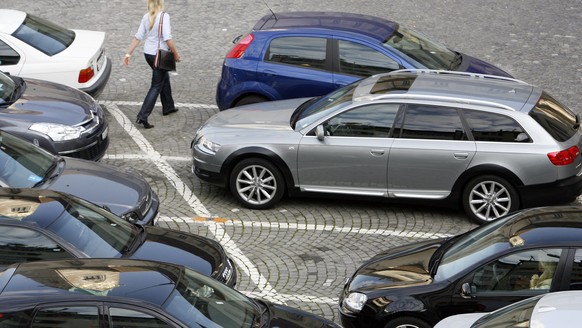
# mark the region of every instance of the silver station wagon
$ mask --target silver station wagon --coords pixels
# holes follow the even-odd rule
[[[479,223],[490,221],[521,208],[572,202],[582,191],[582,161],[580,150],[582,141],[578,116],[540,88],[515,79],[469,73],[423,70],[402,70],[363,79],[320,98],[305,98],[247,105],[213,115],[198,131],[192,143],[193,173],[202,180],[229,188],[237,199],[246,207],[260,209],[271,207],[286,194],[305,192],[383,197],[405,202],[452,206],[464,209],[470,218]]]

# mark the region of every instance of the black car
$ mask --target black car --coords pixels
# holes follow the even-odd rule
[[[422,328],[431,327],[444,318],[455,314],[492,311],[517,301],[543,293],[582,288],[582,206],[560,206],[525,210],[500,219],[453,238],[426,241],[395,248],[377,255],[363,264],[347,282],[340,297],[339,306],[343,327]]]
[[[92,97],[85,93],[73,88],[51,82],[6,75],[0,72],[0,129],[28,140],[54,154],[90,160],[99,160],[104,156],[109,144],[108,127],[102,108]]]
[[[28,142],[0,130],[0,187],[17,188],[33,188],[57,190],[83,198],[108,209],[115,214],[131,222],[143,224],[153,225],[159,209],[159,198],[148,183],[141,176],[138,172],[130,168],[122,169],[91,161],[54,155]]]
[[[0,269],[14,263],[56,259],[91,258],[125,258],[163,261],[183,265],[231,286],[235,285],[237,276],[233,261],[229,258],[221,245],[216,241],[200,236],[175,230],[132,224],[121,219],[108,211],[76,197],[58,192],[34,189],[0,189]]]
[[[45,327],[199,327],[211,328],[252,327],[319,328],[340,326],[330,321],[307,312],[261,300],[249,298],[235,290],[184,267],[165,263],[133,260],[113,260],[92,259],[80,260],[39,262],[15,265],[0,274],[0,327],[28,327],[33,323],[38,323]]]

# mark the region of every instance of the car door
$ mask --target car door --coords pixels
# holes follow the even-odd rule
[[[298,175],[300,187],[306,191],[328,192],[382,196],[386,194],[386,168],[391,145],[393,140],[390,136],[390,131],[400,105],[391,103],[370,104],[356,107],[338,114],[326,120],[320,125],[325,132],[325,136],[319,140],[315,133],[307,133],[300,142],[298,152]]]
[[[25,61],[25,57],[23,56],[23,52],[20,51],[13,45],[2,35],[0,35],[0,71],[14,75],[19,75],[22,69],[22,67]]]
[[[538,248],[518,251],[502,256],[479,267],[470,274],[456,283],[450,304],[444,305],[441,309],[443,316],[447,316],[462,313],[489,312],[523,299],[541,294],[559,290],[562,282],[564,267],[567,262],[567,249],[559,248]],[[467,294],[462,293],[463,288],[471,292]]]
[[[94,328],[104,327],[101,322],[99,311],[98,303],[77,303],[65,302],[63,303],[44,305],[35,309],[32,321],[28,327],[35,328],[44,328],[48,327],[55,328],[81,327]]]
[[[334,74],[333,76],[335,88],[341,87],[356,81],[362,78],[381,73],[385,73],[400,69],[404,67],[398,59],[390,56],[382,52],[371,45],[360,42],[335,37],[333,45],[333,58],[334,62],[333,67]]]
[[[267,44],[264,56],[257,66],[257,80],[279,93],[281,99],[316,96],[324,95],[334,90],[333,77],[331,70],[331,64],[328,58],[328,40],[325,36],[317,37],[301,35],[281,36],[272,38]]]
[[[431,199],[443,199],[449,195],[455,182],[468,166],[475,154],[476,148],[475,143],[469,140],[457,109],[443,106],[420,104],[407,104],[402,123],[398,122],[394,132],[394,141],[392,145],[388,166],[388,191],[391,197],[405,197]]]

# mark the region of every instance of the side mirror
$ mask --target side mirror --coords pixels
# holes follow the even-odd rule
[[[471,287],[469,283],[463,283],[461,287],[460,296],[465,299],[470,299],[475,297],[472,294]]]
[[[318,125],[315,130],[315,133],[318,140],[323,141],[325,137],[325,131],[323,125]]]

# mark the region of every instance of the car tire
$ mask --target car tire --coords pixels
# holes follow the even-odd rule
[[[500,177],[492,175],[484,175],[472,179],[465,187],[462,197],[462,202],[464,210],[469,217],[475,222],[479,224],[483,224],[492,221],[519,209],[519,196],[514,186],[506,180]]]
[[[232,193],[245,207],[255,209],[263,209],[270,208],[282,198],[285,188],[285,183],[282,175],[277,167],[267,160],[260,158],[247,158],[236,164],[231,173],[229,184]]]
[[[266,98],[258,95],[250,95],[242,98],[235,103],[234,107],[257,103],[269,101]]]
[[[433,327],[424,321],[424,320],[413,317],[399,317],[388,322],[388,324],[384,327],[387,328],[430,328]]]

